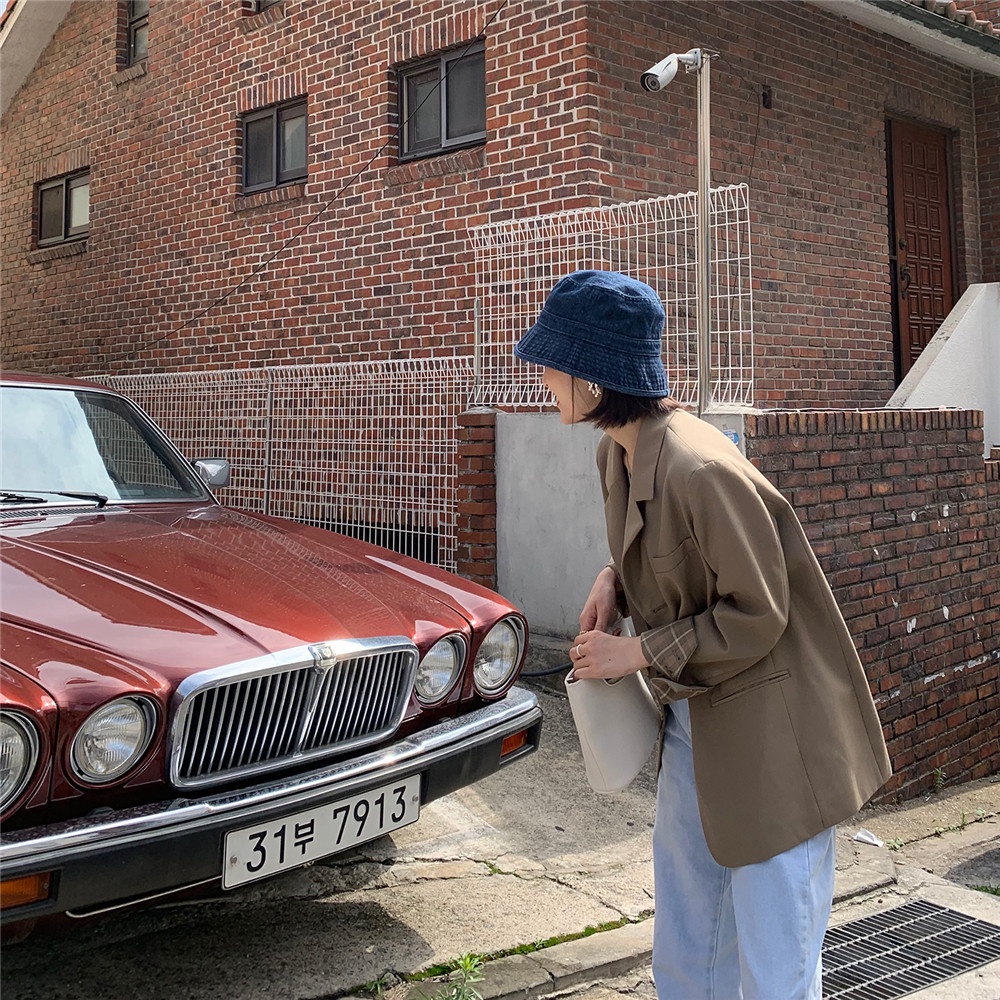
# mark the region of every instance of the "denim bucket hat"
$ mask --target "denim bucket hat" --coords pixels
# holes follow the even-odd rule
[[[617,272],[598,270],[581,270],[565,276],[552,289],[535,323],[514,347],[514,353],[520,359],[558,370],[628,395],[654,398],[668,395],[669,389],[661,355],[661,338],[665,315],[659,296],[649,285]]]

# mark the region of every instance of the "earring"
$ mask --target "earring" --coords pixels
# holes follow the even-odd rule
[[[602,387],[591,380],[588,384],[588,388],[591,394],[596,399],[600,399],[602,395]]]

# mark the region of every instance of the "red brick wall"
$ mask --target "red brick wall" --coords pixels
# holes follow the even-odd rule
[[[962,282],[982,279],[972,147],[972,73],[939,64],[933,88],[924,87],[926,56],[804,3],[511,1],[487,31],[488,143],[480,148],[399,166],[391,136],[396,117],[392,65],[472,40],[498,7],[465,0],[379,5],[363,0],[287,0],[257,17],[246,16],[243,0],[204,4],[152,3],[146,71],[118,69],[117,8],[113,2],[76,2],[0,125],[4,150],[2,360],[7,365],[96,374],[375,358],[468,350],[472,339],[474,282],[467,230],[486,221],[692,189],[695,184],[695,82],[682,73],[664,94],[648,95],[637,86],[639,72],[668,52],[699,44],[722,53],[713,65],[713,166],[715,183],[751,182],[760,403],[764,405],[881,406],[893,390],[886,223],[884,121],[887,111],[954,130],[960,227],[957,257]],[[239,197],[238,114],[247,108],[299,93],[309,96],[310,162],[308,181],[273,194]],[[84,253],[30,249],[34,182],[58,172],[66,157],[88,161],[91,169],[91,231]],[[203,312],[288,242],[291,247],[222,303]],[[773,108],[761,108],[760,90],[772,87]],[[980,138],[980,161],[1000,160]]]
[[[116,72],[116,4],[76,2],[1,124],[6,166],[2,182],[4,258],[3,362],[65,372],[123,372],[377,358],[467,350],[471,341],[474,291],[467,228],[499,215],[574,206],[592,174],[576,157],[590,124],[567,110],[586,75],[582,9],[576,3],[510,3],[489,32],[488,146],[398,166],[392,137],[396,111],[390,66],[472,41],[497,7],[468,1],[378,5],[362,0],[288,0],[257,17],[246,17],[240,0],[209,4],[151,3],[147,72]],[[310,146],[309,182],[262,195],[239,197],[238,115],[242,110],[300,94],[308,95]],[[91,226],[85,254],[56,259],[56,251],[31,251],[31,197],[37,169],[51,177],[64,150],[85,150],[91,169]],[[290,240],[293,247],[201,319],[198,314]]]
[[[981,236],[983,247],[983,269],[982,280],[988,282],[1000,282],[1000,78],[981,75],[976,76],[977,138],[979,146]],[[1000,32],[1000,16],[998,16],[998,32]]]
[[[746,416],[745,435],[748,456],[792,502],[837,598],[871,684],[895,772],[877,799],[907,799],[934,788],[938,768],[952,785],[1000,771],[1000,479],[1000,448],[992,449],[991,460],[983,462],[982,414],[978,411],[877,411],[770,412]],[[460,478],[466,484],[458,507],[459,572],[494,587],[495,533],[494,412],[476,411],[462,415],[459,451]]]
[[[606,131],[605,158],[614,165],[608,177],[608,200],[696,187],[696,82],[681,72],[661,94],[646,94],[632,85],[642,70],[668,53],[699,46],[721,52],[711,69],[713,183],[750,182],[754,251],[755,337],[759,363],[755,383],[759,405],[832,406],[883,405],[894,389],[888,250],[885,121],[888,114],[953,130],[958,216],[970,215],[967,235],[960,220],[957,251],[960,286],[983,279],[977,239],[975,157],[970,74],[963,68],[935,63],[935,86],[926,88],[927,54],[804,3],[663,3],[593,6],[595,54],[609,66],[598,78],[598,118],[616,125]],[[763,87],[771,87],[772,109],[762,108]]]
[[[496,568],[497,546],[496,521],[495,410],[471,410],[460,415],[457,447],[458,475],[456,567],[459,574],[490,588],[496,588]]]
[[[953,784],[1000,770],[1000,461],[983,462],[982,414],[977,411],[864,411],[860,412],[773,412],[746,418],[747,453],[792,502],[833,587],[871,682],[895,770],[881,798],[908,798],[934,787],[934,770],[939,767]]]
[[[1000,0],[977,0],[974,4],[974,9],[978,18],[992,21],[995,31],[1000,32]]]

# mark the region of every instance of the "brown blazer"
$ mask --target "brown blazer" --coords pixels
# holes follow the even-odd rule
[[[649,684],[664,703],[689,697],[695,774],[701,818],[708,846],[718,863],[731,868],[765,860],[852,816],[892,773],[882,733],[865,673],[827,581],[790,504],[720,431],[685,411],[675,410],[642,422],[629,483],[622,447],[605,435],[598,447],[609,545],[627,604],[649,664]]]

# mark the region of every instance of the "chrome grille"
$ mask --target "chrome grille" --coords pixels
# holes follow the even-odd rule
[[[188,787],[218,782],[356,748],[384,738],[396,730],[410,696],[418,653],[408,640],[395,638],[309,647],[286,654],[277,663],[271,656],[190,677],[180,689],[171,754],[171,779],[177,786]]]

